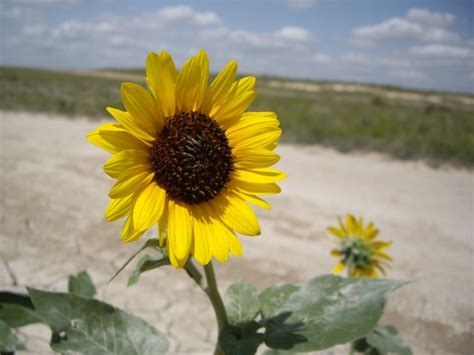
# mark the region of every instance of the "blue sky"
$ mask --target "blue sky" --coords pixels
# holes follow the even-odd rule
[[[241,72],[300,78],[330,79],[400,85],[419,88],[474,92],[474,41],[473,26],[474,2],[470,0],[420,1],[384,0],[335,0],[197,1],[57,0],[2,0],[0,7],[1,32],[0,41],[1,49],[0,64],[6,65],[60,68],[143,67],[147,52],[166,49],[175,57],[178,65],[200,48],[206,49],[210,55],[213,71],[219,70],[229,59],[238,59]]]

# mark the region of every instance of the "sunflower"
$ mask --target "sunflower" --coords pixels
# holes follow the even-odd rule
[[[281,133],[277,116],[274,112],[244,112],[256,97],[254,77],[249,76],[236,80],[237,61],[230,61],[209,85],[209,61],[206,52],[202,51],[187,60],[178,73],[169,53],[149,53],[146,64],[146,80],[149,91],[135,83],[122,83],[121,94],[125,111],[108,106],[107,110],[116,122],[103,124],[87,136],[89,141],[113,155],[104,165],[104,171],[116,181],[109,193],[110,201],[105,213],[106,220],[111,221],[126,217],[121,234],[122,241],[130,242],[138,239],[149,229],[156,224],[161,245],[166,244],[171,263],[176,267],[183,267],[190,255],[205,266],[213,257],[222,262],[227,261],[229,252],[240,257],[243,248],[235,233],[250,236],[260,235],[260,228],[255,213],[248,203],[267,209],[271,206],[259,196],[280,193],[280,188],[276,183],[286,177],[284,173],[270,167],[280,159],[274,151]]]
[[[366,227],[362,218],[357,219],[349,213],[346,217],[346,225],[338,217],[339,227],[328,227],[328,231],[339,239],[339,248],[331,250],[331,254],[341,260],[333,269],[333,273],[338,274],[347,267],[349,277],[353,277],[368,276],[376,279],[380,273],[385,275],[385,269],[390,267],[388,262],[393,258],[383,250],[388,248],[393,242],[385,242],[376,240],[380,230],[376,229],[371,221]]]

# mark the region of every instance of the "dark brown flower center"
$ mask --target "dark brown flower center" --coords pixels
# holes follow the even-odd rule
[[[165,125],[158,134],[151,150],[151,161],[154,171],[154,178],[158,185],[165,189],[171,199],[189,204],[198,204],[213,199],[229,181],[233,166],[232,154],[225,133],[214,120],[205,115],[195,112],[181,112],[167,119]]]

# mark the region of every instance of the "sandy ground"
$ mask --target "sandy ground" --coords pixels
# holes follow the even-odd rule
[[[474,310],[473,297],[473,172],[448,168],[433,170],[422,163],[394,161],[378,154],[342,154],[324,148],[283,145],[279,148],[283,160],[278,164],[290,177],[282,183],[283,193],[271,199],[273,211],[258,211],[264,233],[259,238],[243,238],[244,256],[216,266],[222,291],[234,280],[243,279],[256,283],[260,289],[279,281],[299,281],[330,271],[335,261],[328,255],[333,243],[324,228],[335,222],[336,216],[351,212],[373,220],[381,229],[383,238],[395,241],[391,251],[395,259],[391,277],[414,281],[391,296],[383,321],[397,325],[406,341],[419,354],[470,354],[474,348],[472,332]],[[139,315],[167,334],[170,340],[170,353],[210,354],[215,336],[213,313],[205,297],[184,273],[167,268],[146,274],[136,286],[126,288],[127,271],[109,286],[106,281],[138,244],[126,245],[119,241],[120,223],[105,223],[102,213],[107,203],[107,192],[112,182],[102,171],[101,165],[108,156],[88,143],[83,137],[98,124],[82,119],[74,120],[38,115],[1,112],[1,168],[0,289],[23,290],[25,285],[46,289],[65,290],[68,275],[87,268],[99,288],[99,298]],[[25,327],[22,333],[34,354],[48,353],[48,330],[42,325]]]

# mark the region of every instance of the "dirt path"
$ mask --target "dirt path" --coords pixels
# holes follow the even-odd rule
[[[336,216],[351,212],[375,221],[382,231],[383,238],[396,241],[391,251],[395,258],[392,277],[414,280],[411,284],[392,296],[384,320],[398,325],[405,339],[415,350],[415,354],[468,354],[473,348],[472,329],[474,314],[473,295],[473,173],[462,170],[446,169],[434,170],[421,163],[394,161],[379,155],[346,155],[318,147],[299,147],[284,145],[279,148],[282,158],[280,166],[290,176],[282,185],[283,193],[271,199],[273,211],[259,211],[263,233],[260,238],[244,238],[244,256],[216,266],[223,291],[232,280],[242,278],[255,283],[261,288],[278,281],[297,281],[330,271],[334,263],[328,254],[333,244],[325,232],[325,226],[334,222]],[[170,353],[210,354],[215,335],[213,315],[205,297],[182,273],[168,269],[146,274],[138,285],[126,288],[127,271],[108,287],[106,282],[116,268],[137,245],[123,245],[119,239],[120,223],[104,223],[103,214],[111,181],[103,174],[101,166],[107,155],[86,142],[84,136],[98,124],[87,121],[37,115],[0,112],[1,158],[0,190],[1,194],[0,265],[0,288],[23,290],[24,285],[61,290],[66,289],[67,275],[87,268],[100,289],[99,297],[142,317],[167,334],[171,343]],[[30,334],[28,345],[38,353],[47,353],[48,330],[41,326],[25,327],[25,335]]]

